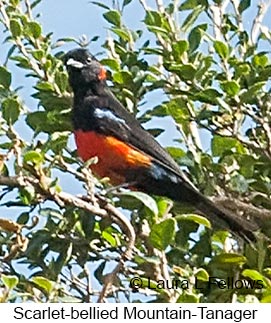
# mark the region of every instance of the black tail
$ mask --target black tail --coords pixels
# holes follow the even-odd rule
[[[139,174],[135,180],[137,188],[148,193],[162,196],[166,196],[177,202],[190,204],[195,209],[206,216],[211,222],[214,227],[229,230],[234,234],[243,238],[249,241],[256,241],[255,233],[259,228],[256,224],[241,216],[234,214],[220,206],[215,205],[212,201],[203,195],[187,180],[184,177],[175,175],[169,176],[168,171],[163,178],[161,175],[160,178],[156,179],[148,173],[144,173],[144,177]]]
[[[231,212],[220,206],[215,205],[212,201],[203,195],[192,186],[188,183],[182,181],[175,190],[171,191],[172,195],[171,198],[176,201],[183,202],[187,202],[197,210],[203,213],[206,217],[210,219],[213,225],[222,229],[229,229],[232,233],[245,239],[249,241],[253,241],[257,240],[254,233],[260,228],[253,222],[249,221],[245,218]]]
[[[204,214],[208,218],[213,221],[213,223],[223,229],[228,228],[232,233],[242,237],[246,240],[251,241],[256,241],[255,232],[260,228],[253,222],[249,221],[245,218],[237,215],[227,210],[220,206],[216,206],[213,202],[200,194],[197,203],[195,204],[196,208]]]

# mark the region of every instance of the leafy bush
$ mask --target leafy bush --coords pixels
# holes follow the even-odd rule
[[[1,195],[0,248],[0,297],[3,302],[25,301],[44,302],[81,302],[113,300],[128,301],[196,302],[271,302],[271,282],[270,247],[267,239],[260,236],[256,244],[248,244],[221,230],[211,229],[208,220],[164,198],[149,196],[140,192],[103,190],[109,186],[107,180],[98,181],[78,159],[70,144],[71,130],[70,114],[72,101],[67,75],[61,60],[63,44],[79,41],[68,37],[53,44],[52,33],[45,34],[38,18],[33,15],[41,1],[12,0],[0,1],[1,22],[9,49],[6,62],[0,66],[0,101],[1,105],[0,126],[0,184],[3,188]],[[247,216],[260,224],[266,237],[270,237],[271,217],[271,122],[270,82],[271,68],[269,51],[271,33],[263,24],[263,18],[269,8],[266,3],[259,4],[255,13],[250,1],[219,1],[195,0],[158,2],[155,8],[149,8],[144,0],[114,1],[116,7],[110,7],[101,2],[95,2],[100,8],[111,35],[104,42],[105,53],[102,62],[108,69],[113,91],[123,103],[143,124],[158,121],[166,126],[148,129],[156,137],[174,126],[178,139],[174,142],[168,141],[168,151],[187,172],[190,178],[202,192],[241,216]],[[32,81],[36,107],[26,105],[18,87],[14,89],[16,73],[8,71],[11,61]],[[134,30],[125,25],[126,9],[135,2],[142,6],[145,16],[140,30]],[[148,100],[150,93],[160,98],[159,105],[153,106]],[[243,25],[247,13],[254,16],[247,31]],[[71,189],[78,182],[82,184],[76,196]],[[139,285],[132,286],[132,277],[140,277]],[[69,183],[68,187],[61,183],[63,178]],[[6,212],[13,215],[11,219],[5,217]]]

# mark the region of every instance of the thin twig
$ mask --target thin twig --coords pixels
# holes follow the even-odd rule
[[[258,38],[261,28],[263,20],[268,10],[271,5],[271,1],[270,0],[267,2],[262,2],[258,4],[258,12],[253,22],[251,30],[251,34],[250,38],[251,38],[252,45],[255,45],[258,39]]]
[[[106,297],[111,291],[117,276],[124,266],[126,260],[131,258],[135,243],[135,238],[136,238],[134,229],[130,222],[125,216],[110,204],[106,203],[108,204],[103,205],[103,208],[108,211],[111,216],[116,223],[120,226],[125,226],[127,235],[129,240],[126,249],[122,254],[117,265],[111,273],[107,274],[104,280],[104,284],[101,292],[98,299],[98,302],[101,303],[105,302]]]
[[[149,8],[146,3],[145,0],[139,0],[139,2],[142,6],[145,11],[147,12],[149,9]]]
[[[165,11],[165,8],[162,0],[156,0],[157,10],[162,13],[166,12]]]
[[[31,2],[30,4],[29,0],[25,0],[26,11],[28,16],[32,21],[33,19],[31,6]]]
[[[49,75],[41,69],[40,68],[37,62],[31,57],[27,51],[27,50],[20,37],[16,37],[15,40],[13,37],[13,40],[21,53],[28,61],[29,64],[31,68],[37,75],[40,79],[44,79],[48,81],[51,81]],[[5,8],[4,3],[3,1],[0,1],[0,12],[2,16],[3,17],[2,22],[7,29],[10,30],[10,20]],[[37,49],[39,49],[39,42],[36,42]],[[31,10],[29,6],[27,10]]]

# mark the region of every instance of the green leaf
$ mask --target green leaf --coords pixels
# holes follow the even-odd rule
[[[166,198],[161,197],[159,198],[158,199],[157,204],[159,216],[163,217],[167,214],[169,209],[170,209],[172,205],[172,201]]]
[[[122,197],[122,203],[123,201],[124,203],[123,198],[129,198],[126,202],[129,204],[131,203],[131,202],[130,198],[138,200],[139,201],[144,205],[156,216],[158,215],[158,208],[155,200],[150,196],[142,192],[135,192],[131,191],[129,192],[123,192],[118,195],[121,197]]]
[[[236,174],[236,175],[231,177],[230,182],[230,186],[232,190],[242,194],[247,192],[249,188],[249,183],[244,176],[240,174]]]
[[[201,268],[200,268],[194,273],[196,274],[194,274],[197,279],[203,281],[208,281],[209,279],[209,274],[205,269]]]
[[[180,295],[176,302],[179,303],[198,303],[199,301],[199,296],[198,296],[194,294],[189,294],[185,292],[186,293],[182,293],[182,295]]]
[[[271,303],[271,293],[269,294],[268,294],[262,297],[261,299],[261,303]]]
[[[212,138],[211,147],[213,156],[222,156],[224,152],[229,151],[233,148],[235,148],[238,142],[236,139],[232,138],[224,137],[216,135]]]
[[[269,59],[268,58],[265,54],[266,53],[259,53],[255,55],[254,55],[252,59],[252,64],[256,67],[264,67],[269,63]]]
[[[10,87],[11,83],[11,78],[12,80],[11,74],[5,67],[1,66],[0,67],[0,86],[1,84],[4,88],[8,89]]]
[[[237,157],[238,163],[240,167],[240,174],[247,178],[249,178],[253,177],[256,163],[257,163],[256,159],[251,155],[242,154]]]
[[[10,0],[10,4],[15,7],[19,5],[18,4],[20,3],[20,0]]]
[[[35,276],[37,277],[33,277],[30,281],[32,282],[43,291],[45,291],[47,295],[51,295],[50,294],[53,290],[55,283],[44,277],[40,276]]]
[[[47,81],[40,81],[42,82],[38,82],[35,86],[35,89],[42,91],[54,92],[55,89],[54,88],[53,84]]]
[[[35,8],[42,0],[35,0],[31,2],[31,9]]]
[[[251,0],[241,0],[238,7],[238,11],[241,13],[242,13],[251,6]]]
[[[35,111],[35,112],[28,114],[27,118],[26,119],[27,124],[34,130],[38,132],[42,130],[44,131],[44,130],[43,126],[47,124],[47,112],[43,111]],[[47,132],[50,132],[49,129],[48,130],[46,126]]]
[[[180,214],[175,217],[175,218],[177,221],[181,220],[181,221],[185,220],[192,221],[200,225],[202,225],[208,228],[211,228],[211,224],[209,220],[206,217],[195,214]]]
[[[16,99],[12,98],[6,98],[2,103],[2,113],[3,117],[7,122],[7,123],[11,125],[15,123],[18,119],[20,114],[20,105],[18,101]]]
[[[105,65],[111,68],[112,70],[116,70],[116,71],[120,69],[120,66],[119,62],[115,59],[103,59],[100,61],[102,65]]]
[[[164,35],[162,36],[168,38],[168,30],[164,28],[155,26],[150,26],[148,27],[149,31],[150,31],[156,34],[159,34]]]
[[[32,50],[31,53],[34,58],[39,61],[41,61],[46,54],[45,53],[43,50]]]
[[[233,81],[228,81],[222,82],[220,83],[221,87],[228,95],[232,97],[238,94],[240,90],[240,86],[236,81],[232,80]]]
[[[250,86],[248,90],[240,95],[240,99],[241,103],[257,104],[256,96],[258,95],[260,91],[262,91],[264,86],[266,86],[266,82],[257,82]]]
[[[151,289],[155,290],[157,286],[157,282],[153,281],[155,280],[151,280],[147,278],[142,277],[144,278],[140,278],[140,283],[142,284],[141,288],[147,288],[147,287]]]
[[[34,164],[41,164],[44,160],[44,158],[42,154],[36,151],[32,150],[27,152],[26,152],[24,156],[24,163],[26,163],[30,162]]]
[[[200,101],[211,104],[216,105],[217,103],[217,99],[221,97],[223,95],[215,89],[211,88],[208,88],[195,94],[195,98]]]
[[[144,21],[146,25],[151,26],[161,27],[162,25],[162,20],[161,16],[158,12],[154,11],[147,11],[146,14]]]
[[[104,3],[96,1],[91,1],[91,3],[100,7],[107,10],[110,10],[110,7],[106,6]]]
[[[224,42],[220,41],[214,41],[214,48],[216,52],[220,57],[224,59],[228,58],[229,54],[229,49],[228,47]]]
[[[35,191],[33,187],[31,186],[26,186],[28,187],[21,188],[19,192],[19,196],[21,201],[24,205],[31,205],[35,197]]]
[[[115,10],[111,10],[103,14],[103,16],[107,21],[115,26],[120,27],[121,27],[121,16],[119,12],[120,11]]]
[[[172,157],[176,160],[181,160],[184,156],[185,158],[186,154],[184,150],[180,148],[176,147],[167,147],[166,149]]]
[[[116,82],[120,84],[127,84],[131,83],[133,79],[132,75],[130,71],[119,71],[121,72],[117,72],[113,74],[113,78],[114,82]]]
[[[200,65],[197,70],[196,75],[196,79],[201,82],[203,86],[206,84],[208,84],[210,80],[210,76],[213,72],[211,71],[211,67],[213,63],[213,59],[211,56],[207,56],[203,58],[202,57]]]
[[[192,9],[194,9],[186,18],[181,27],[185,33],[186,32],[194,25],[194,24],[197,19],[204,9],[204,7],[200,5],[199,5]]]
[[[67,73],[63,72],[56,72],[55,77],[55,81],[61,92],[64,93],[65,89],[66,90],[68,86],[68,78]]]
[[[11,290],[15,288],[19,282],[19,281],[18,277],[13,275],[9,275],[1,274],[1,279],[3,283],[7,288],[9,290]]]
[[[251,68],[249,64],[247,63],[239,63],[239,64],[235,66],[235,77],[244,77],[242,76],[247,75],[251,72]]]
[[[35,22],[36,21],[33,21],[29,22],[27,26],[29,30],[31,36],[35,38],[36,39],[37,39],[41,36],[42,30],[42,29],[39,23]]]
[[[172,46],[173,54],[177,61],[188,49],[189,45],[187,41],[185,40],[180,40],[178,41],[173,43]]]
[[[242,276],[249,278],[254,281],[260,280],[258,281],[261,281],[266,287],[266,282],[265,284],[266,279],[263,275],[256,270],[250,269],[246,269],[242,271]]]
[[[264,269],[264,273],[267,277],[271,277],[271,267],[268,267]]]
[[[150,128],[152,129],[148,129],[148,131],[152,136],[157,137],[165,131],[165,129],[157,128]]]
[[[102,261],[104,262],[101,262],[97,269],[94,272],[94,276],[101,284],[104,283],[104,278],[103,280],[104,276],[103,271],[104,271],[106,263],[106,261]]]
[[[46,147],[47,148],[53,151],[58,154],[65,148],[67,147],[67,142],[69,133],[67,132],[55,132],[50,136],[50,140],[47,142]]]
[[[133,0],[124,0],[123,3],[123,7],[124,7],[131,3]]]
[[[112,235],[110,232],[104,231],[102,232],[102,236],[112,247],[116,247],[117,245],[116,239]]]
[[[10,58],[10,59],[18,62],[16,65],[20,67],[25,69],[29,69],[30,68],[30,64],[28,59],[24,57],[20,56],[13,56],[11,57]]]
[[[213,257],[212,262],[218,264],[227,264],[238,265],[242,265],[246,263],[247,261],[246,257],[242,255],[238,254],[230,253],[222,253]]]
[[[192,29],[188,36],[189,45],[189,49],[191,53],[195,51],[199,46],[201,42],[203,34],[207,29],[208,25],[206,24],[201,24]]]
[[[21,213],[19,217],[18,217],[16,222],[19,224],[26,224],[29,220],[30,216],[29,212],[25,212]]]
[[[130,40],[131,42],[131,35],[129,31],[124,29],[118,28],[116,28],[114,27],[109,29],[112,31],[122,39],[129,42]]]
[[[159,223],[154,224],[151,229],[151,231],[149,237],[151,242],[154,247],[160,250],[165,250],[167,247],[173,240],[175,236],[175,224],[176,224],[175,220],[170,218],[163,221]]]
[[[69,112],[64,110],[61,112],[53,111],[48,112],[44,111],[36,111],[32,113],[28,114],[27,118],[26,119],[27,123],[31,128],[37,132],[41,132],[41,131],[52,134],[52,133],[56,132],[67,131],[71,131],[71,123],[70,119],[71,119]]]
[[[195,8],[196,6],[201,5],[205,7],[209,4],[208,3],[207,0],[188,0],[184,1],[179,7],[179,10],[182,11],[187,10],[191,10]]]
[[[22,32],[22,27],[18,20],[12,19],[10,21],[10,29],[11,33],[14,38],[21,36]]]
[[[196,71],[195,67],[191,64],[172,64],[169,68],[170,71],[176,72],[181,79],[188,81],[188,80],[192,81],[194,78]]]

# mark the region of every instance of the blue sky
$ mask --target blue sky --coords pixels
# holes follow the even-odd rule
[[[70,36],[78,38],[85,34],[90,39],[94,36],[99,35],[102,39],[96,44],[90,47],[94,53],[102,50],[98,46],[103,42],[107,34],[107,30],[108,26],[102,16],[104,10],[96,5],[92,4],[90,0],[47,0],[42,2],[38,9],[42,14],[40,20],[46,32],[54,31],[54,39]],[[138,1],[132,1],[125,12],[125,22],[134,27],[135,28],[139,28],[141,23],[139,22],[144,18],[144,13]],[[99,1],[111,7],[113,0],[106,0],[104,1]]]

